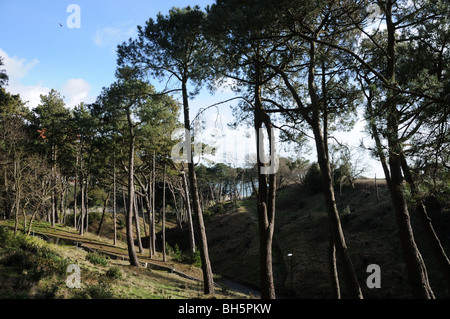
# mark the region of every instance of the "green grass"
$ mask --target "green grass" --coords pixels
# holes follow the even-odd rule
[[[72,299],[175,299],[208,298],[212,297],[203,294],[203,286],[201,282],[178,276],[177,274],[129,266],[126,260],[106,258],[98,253],[89,252],[71,245],[59,245],[47,242],[39,238],[25,235],[20,232],[15,236],[12,231],[10,222],[0,221],[0,298],[39,298]],[[66,284],[68,274],[66,270],[68,265],[74,263],[81,268],[81,288],[68,288]],[[45,223],[36,222],[36,229],[49,235],[72,234],[71,229],[60,226],[53,228]],[[228,290],[217,288],[215,298],[245,298],[244,295]],[[171,260],[169,264],[176,268],[188,267]],[[97,237],[96,244],[109,241],[92,235],[92,239]],[[190,266],[198,276],[199,270],[194,266]]]

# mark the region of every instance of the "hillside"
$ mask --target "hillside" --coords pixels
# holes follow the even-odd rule
[[[167,262],[163,264],[161,254],[150,260],[146,249],[139,256],[139,260],[148,266],[137,269],[128,266],[126,244],[120,240],[117,246],[112,246],[111,233],[111,218],[107,214],[100,236],[92,234],[98,229],[100,214],[90,213],[89,233],[81,236],[70,226],[57,225],[53,228],[46,222],[33,223],[34,237],[18,236],[19,243],[7,248],[4,239],[0,245],[0,298],[64,298],[177,299],[210,298],[202,294],[201,269],[190,260],[181,258],[181,252],[187,249],[187,233],[178,229],[168,214],[167,242],[170,248]],[[410,294],[393,213],[386,185],[378,181],[379,200],[372,180],[357,180],[354,189],[347,187],[336,197],[347,245],[365,298],[410,298]],[[279,298],[326,299],[331,297],[328,264],[329,233],[323,198],[321,194],[309,195],[301,186],[288,186],[277,192],[277,207],[273,250],[276,291]],[[238,201],[237,207],[228,202],[216,207],[219,213],[206,215],[205,220],[211,261],[216,282],[221,286],[216,289],[216,298],[258,298],[259,272],[258,260],[259,248],[255,198]],[[412,220],[417,242],[426,263],[431,284],[437,298],[450,297],[433,259],[430,255],[420,227],[413,213]],[[428,202],[429,212],[442,243],[449,253],[450,237],[446,230],[450,227],[450,219],[436,203]],[[82,272],[82,289],[68,289],[65,284],[67,274],[64,267],[72,263],[80,265]],[[378,264],[381,269],[381,289],[369,289],[365,283],[369,274],[365,270],[369,264]],[[43,253],[36,254],[45,261],[42,265],[57,264],[60,268],[34,268],[30,252],[37,252],[36,247],[43,247]],[[46,271],[51,275],[34,280],[30,275]],[[124,239],[123,221],[119,221],[118,239]],[[15,222],[1,220],[0,225],[12,229]],[[120,278],[108,277],[107,272],[117,272],[121,274]],[[243,284],[246,294],[236,292],[239,283]],[[342,297],[346,297],[345,287],[341,287]],[[159,240],[156,247],[162,247]],[[97,258],[101,263],[93,263]],[[52,261],[46,261],[46,256]]]
[[[144,266],[139,268],[128,266],[126,246],[121,241],[115,247],[108,238],[88,234],[79,236],[73,228],[57,225],[54,229],[47,223],[35,223],[33,236],[25,236],[20,231],[17,236],[13,236],[12,222],[0,221],[0,299],[28,299],[32,298],[47,299],[194,299],[212,298],[203,294],[203,286],[201,282],[201,270],[192,264],[180,262],[169,256],[165,264],[160,256],[150,260],[145,253],[139,254],[139,259]],[[70,263],[80,266],[80,288],[68,288],[67,283],[68,277],[74,271],[66,272]],[[225,284],[216,289],[215,298],[225,299],[248,298],[247,296],[229,289]]]
[[[374,181],[362,179],[355,182],[355,189],[348,187],[343,189],[342,195],[336,194],[336,199],[348,248],[365,298],[410,298],[410,294],[394,217],[386,184],[378,180],[379,198],[378,202]],[[287,255],[292,253],[292,287],[295,298],[331,298],[328,263],[328,250],[329,244],[328,223],[322,194],[309,195],[300,186],[290,186],[279,191],[277,195],[277,206],[274,241],[274,271],[277,293],[281,296],[291,296],[291,261]],[[228,210],[225,214],[216,215],[207,219],[206,225],[213,271],[252,285],[258,286],[258,246],[255,198],[240,203],[238,208]],[[437,298],[446,298],[450,297],[433,259],[430,255],[419,224],[412,213],[412,221],[418,245],[426,263],[431,284]],[[429,204],[429,214],[444,247],[450,252],[450,237],[446,231],[450,225],[450,216],[440,212],[439,206]],[[381,269],[381,289],[369,289],[366,284],[366,279],[370,275],[366,270],[369,264],[378,264]],[[341,287],[342,296],[346,297],[345,287]]]

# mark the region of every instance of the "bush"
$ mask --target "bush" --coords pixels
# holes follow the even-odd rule
[[[3,248],[12,248],[16,246],[17,246],[17,242],[14,236],[12,231],[6,226],[0,226],[0,247]]]
[[[303,184],[309,194],[312,195],[322,192],[322,178],[320,170],[318,163],[313,163],[308,169],[302,181]]]
[[[107,262],[105,258],[100,254],[96,252],[91,252],[86,255],[86,260],[87,260],[93,264],[96,265],[106,266],[107,264]]]
[[[99,284],[88,285],[88,286],[82,289],[78,290],[78,289],[73,292],[73,297],[76,299],[112,299],[113,297],[113,292],[112,292],[110,287],[105,283],[104,282],[100,282]]]
[[[106,277],[110,279],[121,279],[123,276],[122,272],[120,268],[116,266],[114,266],[110,268],[106,271]]]
[[[113,293],[108,285],[104,283],[100,283],[97,285],[92,285],[87,287],[86,290],[89,297],[93,299],[112,299],[113,297]]]
[[[200,251],[197,249],[194,253],[194,255],[190,257],[189,262],[195,266],[201,268],[202,263],[201,262],[201,258]]]

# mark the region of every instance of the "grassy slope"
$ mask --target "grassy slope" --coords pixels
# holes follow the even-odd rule
[[[0,265],[1,282],[0,289],[0,298],[109,298],[132,299],[167,299],[208,298],[212,297],[203,294],[203,287],[201,282],[180,276],[167,270],[139,268],[129,266],[128,262],[119,257],[123,255],[126,256],[126,246],[122,241],[116,246],[111,245],[111,240],[88,233],[80,237],[73,228],[58,225],[53,229],[48,223],[36,222],[33,227],[35,234],[61,238],[56,245],[54,240],[47,242],[34,236],[31,240],[50,249],[66,260],[67,264],[74,263],[81,267],[81,289],[68,289],[66,283],[67,275],[53,275],[32,284],[24,286],[19,284],[19,277],[24,277],[29,270],[21,271],[15,267]],[[154,260],[150,260],[146,257],[148,251],[138,255],[141,262],[150,262],[174,268],[194,278],[201,278],[201,270],[192,265],[180,263],[173,260],[168,255],[168,261],[163,263],[159,254]],[[102,255],[106,261],[106,265],[93,264],[86,259],[88,250],[77,248],[73,245],[73,241],[77,241],[87,247],[113,255],[118,255],[118,259]],[[246,296],[230,290],[225,287],[216,289],[216,298],[246,298]],[[112,267],[118,267],[123,275],[121,279],[107,279],[105,272]],[[0,221],[0,225],[7,225],[12,226],[13,222]],[[5,257],[6,253],[0,250],[0,259]]]

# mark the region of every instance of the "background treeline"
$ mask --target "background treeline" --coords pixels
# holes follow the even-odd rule
[[[335,197],[336,186],[361,174],[361,163],[355,152],[335,139],[336,133],[349,130],[359,114],[366,120],[366,133],[371,136],[371,144],[361,141],[361,146],[380,161],[387,182],[412,295],[417,298],[435,298],[423,259],[417,245],[410,219],[411,210],[417,213],[437,263],[450,286],[450,263],[428,216],[425,199],[431,197],[448,203],[449,185],[449,160],[450,52],[449,3],[444,1],[412,0],[349,0],[335,1],[270,0],[258,1],[219,0],[204,10],[197,7],[175,8],[138,27],[138,36],[118,46],[116,82],[105,88],[94,103],[68,110],[57,92],[42,96],[40,105],[26,109],[19,97],[8,93],[2,88],[2,208],[6,217],[30,216],[29,223],[40,214],[54,224],[60,221],[71,182],[76,194],[74,224],[82,234],[88,224],[89,189],[99,187],[112,197],[114,217],[116,213],[117,194],[122,191],[125,209],[128,250],[131,265],[140,265],[135,251],[133,225],[139,239],[138,208],[143,207],[150,226],[150,255],[154,249],[154,230],[157,184],[172,194],[174,209],[181,216],[180,204],[185,205],[187,222],[192,233],[197,232],[205,294],[215,294],[203,214],[209,203],[228,199],[235,200],[250,186],[257,203],[260,251],[259,269],[262,298],[275,298],[272,268],[272,248],[276,207],[276,195],[285,175],[278,174],[274,128],[281,129],[283,141],[287,141],[302,159],[305,140],[313,141],[318,165],[313,165],[304,181],[323,193],[329,222],[330,241],[329,260],[331,288],[335,297],[340,298],[340,278],[352,298],[363,298],[343,232]],[[238,101],[233,109],[238,122],[255,128],[257,157],[251,175],[246,170],[217,165],[210,168],[194,165],[190,135],[193,128],[190,111],[191,100],[204,86],[212,90],[225,83],[230,84]],[[180,127],[185,129],[184,144],[185,163],[172,162],[171,150],[177,141],[170,140],[170,132]],[[165,90],[157,93],[147,80],[150,76],[166,82]],[[7,74],[2,74],[2,84],[6,84]],[[191,237],[191,252],[197,249]],[[314,175],[319,183],[308,180]],[[142,252],[142,245],[138,239],[138,249]]]

